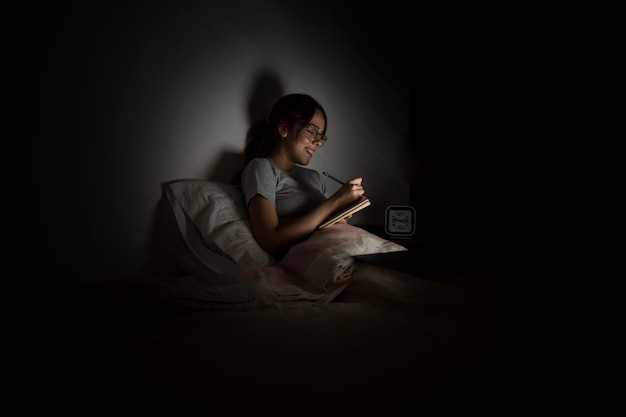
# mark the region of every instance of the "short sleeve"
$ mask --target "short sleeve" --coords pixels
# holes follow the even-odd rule
[[[254,195],[258,194],[275,204],[276,204],[276,185],[278,180],[277,173],[268,159],[264,158],[257,158],[249,162],[243,171],[241,180],[244,199],[247,207],[250,200]]]

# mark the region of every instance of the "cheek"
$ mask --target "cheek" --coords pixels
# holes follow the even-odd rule
[[[303,137],[301,135],[297,135],[291,143],[294,148],[302,148],[302,147],[307,145],[308,141]]]

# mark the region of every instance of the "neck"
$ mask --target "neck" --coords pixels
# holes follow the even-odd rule
[[[276,165],[282,170],[288,172],[292,170],[295,164],[287,157],[285,153],[279,150],[275,150],[270,156]]]

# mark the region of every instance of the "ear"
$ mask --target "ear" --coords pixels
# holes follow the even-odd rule
[[[280,137],[286,137],[288,133],[288,126],[286,122],[279,122],[277,126],[278,126],[278,133]]]

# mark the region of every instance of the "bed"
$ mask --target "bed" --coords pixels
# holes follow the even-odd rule
[[[277,261],[255,244],[239,189],[229,184],[184,178],[163,184],[163,200],[176,234],[164,236],[170,247],[160,259],[174,268],[90,284],[24,309],[28,325],[19,326],[18,350],[24,360],[14,362],[18,370],[13,386],[22,411],[43,410],[73,415],[368,415],[410,413],[414,415],[557,415],[590,406],[583,393],[592,338],[579,310],[580,288],[574,281],[531,279],[501,265],[494,267],[476,262],[440,280],[430,280],[353,260],[353,255],[381,251],[407,250],[404,246],[352,224],[339,224],[316,232]]]

